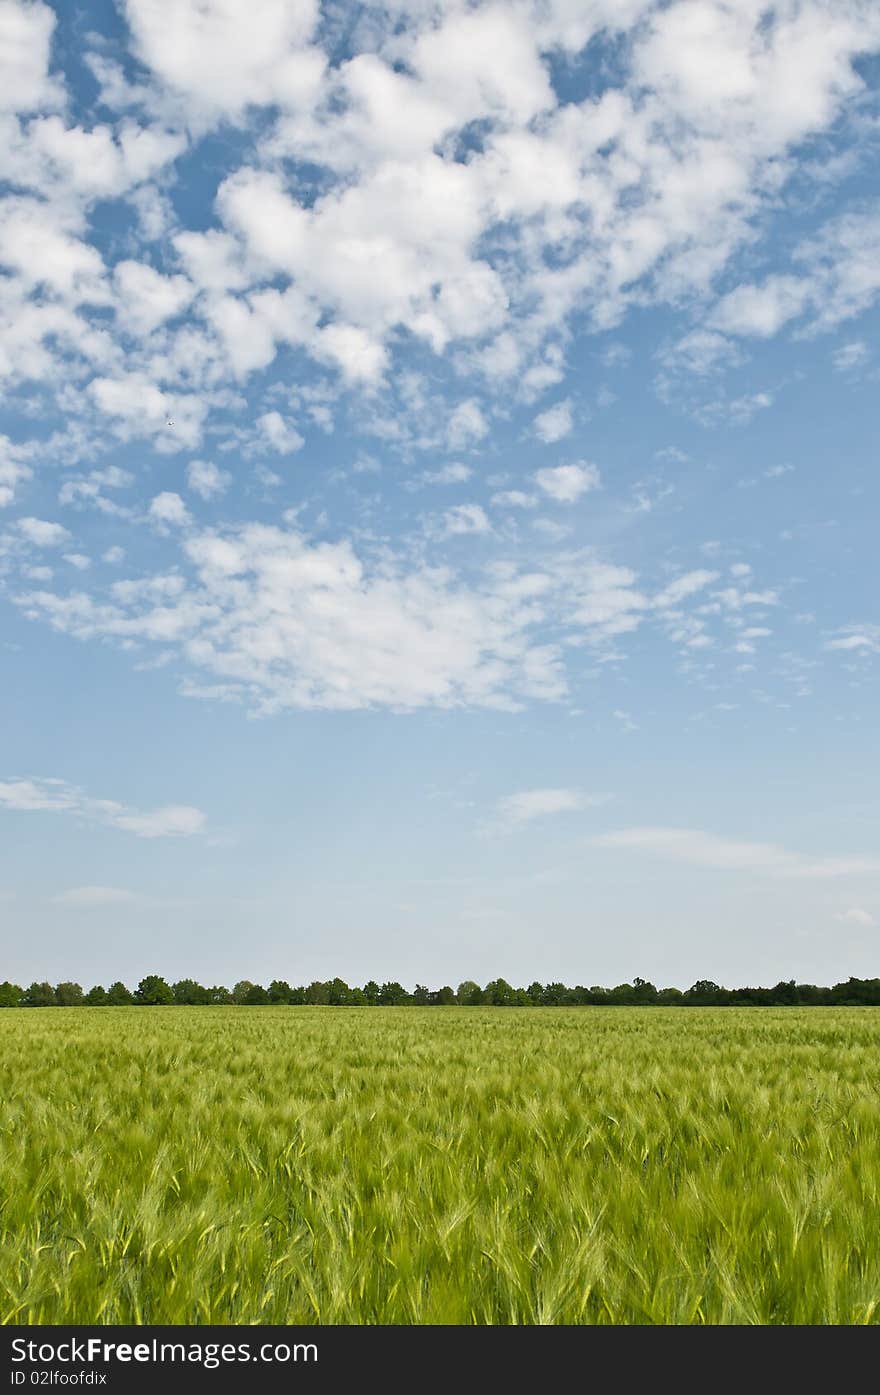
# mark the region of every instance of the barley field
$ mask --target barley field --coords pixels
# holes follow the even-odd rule
[[[869,1009],[388,1009],[135,1007],[0,1012],[0,1189],[0,1312],[5,1323],[710,1324],[858,1324],[878,1321],[880,1293],[880,1013]]]

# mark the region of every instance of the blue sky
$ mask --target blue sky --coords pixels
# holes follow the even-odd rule
[[[278,0],[102,0],[66,5],[0,0],[0,382],[0,731],[0,976],[110,981],[155,971],[209,981],[398,978],[409,985],[496,977],[613,984],[639,974],[663,985],[876,975],[880,905],[877,770],[877,334],[880,291],[880,9],[862,0],[592,0],[361,4]]]

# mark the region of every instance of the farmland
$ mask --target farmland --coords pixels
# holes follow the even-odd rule
[[[402,1009],[118,1007],[0,1014],[0,1313],[6,1323],[865,1323],[880,1320],[880,1014],[871,1009]]]

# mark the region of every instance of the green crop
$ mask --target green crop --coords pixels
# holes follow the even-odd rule
[[[0,1014],[0,1313],[6,1323],[492,1323],[836,1323],[876,1322],[880,1300],[880,1014],[871,1009],[498,1009],[144,1008],[30,1010]]]

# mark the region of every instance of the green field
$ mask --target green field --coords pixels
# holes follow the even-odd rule
[[[6,1323],[866,1323],[880,1318],[880,1012],[869,1009],[517,1009],[139,1008],[6,1011],[1,1013],[0,1306]]]

